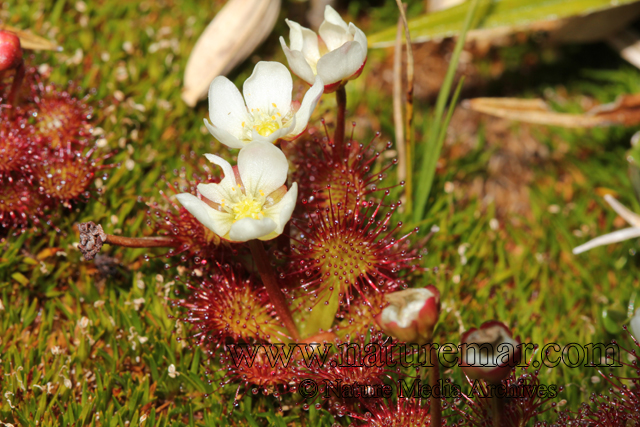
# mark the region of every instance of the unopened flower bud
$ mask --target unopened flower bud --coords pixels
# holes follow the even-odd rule
[[[521,351],[519,338],[513,338],[512,333],[508,327],[499,321],[489,321],[481,325],[479,329],[473,328],[463,334],[462,339],[460,366],[468,377],[475,379],[483,379],[494,384],[500,383],[520,361]]]
[[[293,21],[286,20],[290,30],[290,45],[286,45],[284,38],[280,37],[280,41],[291,70],[298,76],[311,85],[315,82],[316,77],[320,77],[325,85],[324,92],[329,93],[334,91],[348,81],[356,78],[361,74],[367,59],[368,46],[366,35],[352,23],[347,24],[331,6],[327,5],[325,9],[325,18],[319,29],[319,36],[314,32]]]
[[[424,288],[416,289],[411,289],[385,294],[385,298],[390,304],[375,319],[377,323],[386,334],[394,337],[404,342],[415,343],[422,345],[430,341],[432,337],[433,330],[438,320],[440,309],[440,294],[436,287],[430,285]]]
[[[0,30],[0,71],[16,68],[22,60],[22,56],[23,56],[19,37],[13,33],[8,31]]]

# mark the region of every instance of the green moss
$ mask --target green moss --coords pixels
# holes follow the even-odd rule
[[[94,263],[81,260],[74,223],[90,220],[104,224],[107,232],[139,236],[144,234],[146,206],[136,200],[141,195],[159,200],[158,178],[185,167],[185,176],[204,174],[202,154],[218,150],[216,141],[200,128],[207,113],[206,102],[190,110],[180,100],[182,74],[191,48],[219,6],[195,1],[161,1],[127,2],[104,0],[84,4],[62,1],[6,1],[2,19],[56,40],[66,49],[61,53],[36,53],[29,63],[50,65],[52,82],[78,81],[102,103],[94,123],[103,129],[109,150],[118,150],[112,161],[123,165],[111,170],[101,195],[55,219],[55,225],[40,235],[25,234],[5,238],[0,246],[0,367],[0,421],[27,426],[79,425],[148,426],[201,425],[294,425],[303,417],[308,425],[330,425],[337,420],[325,412],[295,407],[282,415],[277,400],[269,397],[246,397],[233,407],[234,386],[219,388],[220,374],[213,365],[209,374],[202,350],[183,346],[186,330],[167,317],[174,312],[165,297],[183,289],[173,267],[166,270],[162,252],[105,247],[104,253],[117,259],[99,271]],[[627,176],[625,156],[633,130],[618,127],[589,130],[548,129],[533,132],[552,154],[546,159],[531,166],[535,178],[530,187],[531,214],[515,225],[506,217],[497,231],[489,227],[496,207],[443,192],[445,181],[471,182],[475,177],[485,177],[490,152],[481,141],[466,156],[450,160],[436,177],[426,218],[420,224],[423,236],[434,224],[441,228],[429,243],[423,261],[428,270],[420,282],[435,284],[441,291],[444,309],[435,342],[457,342],[460,330],[496,318],[512,326],[524,341],[536,343],[607,342],[613,338],[627,343],[617,317],[603,318],[603,313],[622,312],[637,298],[639,257],[634,240],[573,256],[570,250],[594,236],[614,230],[615,215],[596,192],[597,187],[614,190],[625,205],[640,212]],[[521,77],[516,64],[524,54],[521,46],[500,51],[511,69],[490,91],[493,95],[536,96],[566,88],[569,102],[556,107],[568,111],[580,110],[580,94],[588,94],[605,103],[619,95],[640,90],[640,73],[610,53],[604,45],[563,47],[533,75]],[[606,389],[596,369],[560,368],[541,370],[540,379],[543,384],[569,385],[560,395],[573,410],[592,393]],[[391,100],[374,87],[363,95],[350,97],[350,109],[363,108],[376,112],[388,138],[391,133]],[[416,112],[416,129],[423,133],[429,106],[422,105]],[[251,58],[234,73],[240,81],[248,75],[253,66]],[[283,54],[265,46],[256,55],[266,59]],[[359,15],[366,2],[352,2],[350,13]],[[455,382],[463,383],[460,371],[449,373]],[[371,13],[374,19],[389,10],[389,6]],[[465,263],[457,249],[466,244]],[[169,375],[171,364],[180,375]]]

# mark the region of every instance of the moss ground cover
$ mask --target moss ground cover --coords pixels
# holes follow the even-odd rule
[[[225,373],[197,346],[189,346],[187,325],[175,320],[176,309],[170,301],[187,293],[179,256],[167,256],[167,250],[106,248],[99,262],[85,262],[77,248],[77,222],[100,222],[108,233],[135,236],[150,234],[148,207],[141,199],[162,202],[167,183],[183,182],[194,174],[210,174],[202,154],[218,147],[202,124],[207,112],[205,102],[190,110],[180,99],[182,73],[192,45],[220,5],[193,1],[123,2],[112,0],[89,2],[4,1],[0,15],[2,21],[57,40],[64,52],[39,52],[26,59],[49,80],[61,86],[72,80],[84,88],[94,109],[93,130],[102,154],[115,153],[106,162],[115,166],[96,175],[101,192],[92,194],[88,202],[58,209],[38,232],[5,230],[0,246],[0,421],[16,425],[155,425],[328,425],[350,421],[314,408],[282,407],[273,396],[256,396],[241,386],[238,406],[232,404],[238,385],[221,386]],[[406,219],[406,230],[420,225],[417,242],[435,225],[440,229],[422,249],[423,281],[440,288],[443,308],[434,342],[456,342],[461,332],[494,318],[509,324],[524,341],[542,345],[617,341],[632,347],[622,328],[638,298],[636,240],[620,243],[575,256],[570,249],[597,235],[625,226],[600,196],[608,192],[638,213],[640,204],[634,197],[624,157],[635,129],[619,127],[579,130],[527,126],[474,115],[461,108],[455,114],[440,161],[426,217],[417,225]],[[497,96],[547,97],[559,111],[580,112],[593,103],[612,102],[618,95],[640,91],[640,73],[601,44],[548,48],[531,42],[493,50],[494,57],[473,62],[483,84],[467,86],[462,98],[478,94]],[[372,51],[363,76],[348,87],[349,117],[356,121],[355,136],[366,142],[381,130],[380,149],[393,135],[391,104],[385,84],[371,85],[387,66],[391,51]],[[596,368],[559,368],[541,368],[539,381],[566,387],[556,401],[574,412],[593,393],[609,388]],[[395,4],[389,1],[372,10],[367,2],[352,2],[348,10],[365,31],[389,26],[395,19]],[[276,38],[287,31],[281,19],[273,34],[258,52],[229,77],[241,83],[259,59],[284,60]],[[416,101],[417,157],[421,154],[420,138],[427,133],[433,100],[427,94]],[[323,113],[331,124],[334,100],[326,97],[311,120],[318,126]],[[463,385],[462,373],[454,369],[442,374]],[[491,69],[499,61],[504,72],[492,77]],[[554,421],[553,410],[540,418]],[[419,6],[411,5],[409,13],[419,13]],[[390,169],[388,181],[392,185],[395,171]]]

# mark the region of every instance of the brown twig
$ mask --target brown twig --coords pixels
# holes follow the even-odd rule
[[[169,247],[178,246],[181,242],[172,237],[157,236],[137,238],[118,236],[108,234],[105,243],[126,247],[135,248]]]
[[[105,233],[101,225],[98,225],[92,222],[87,222],[79,224],[80,240],[78,247],[86,260],[92,260],[100,251],[104,243],[125,247],[138,248],[165,247],[173,247],[182,244],[180,240],[174,237],[168,237],[160,236],[137,238],[118,236],[112,235]]]

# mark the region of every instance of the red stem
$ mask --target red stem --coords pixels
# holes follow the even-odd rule
[[[12,110],[10,114],[13,116],[19,97],[18,95],[23,81],[25,76],[25,70],[24,61],[25,60],[21,59],[19,64],[16,68],[15,74],[9,94],[8,99],[8,104],[12,105]]]
[[[432,345],[430,347],[430,362],[433,366],[430,368],[429,381],[432,391],[437,386],[440,379],[439,364],[436,347]],[[435,398],[432,394],[430,405],[430,426],[441,427],[442,423],[442,411],[440,398]]]
[[[494,394],[492,397],[493,427],[502,427],[503,414],[505,409],[505,399]]]
[[[346,90],[344,84],[336,90],[336,97],[338,109],[337,114],[337,118],[336,127],[334,135],[334,145],[339,148],[335,151],[341,155],[343,155],[344,145],[345,125],[346,99]]]
[[[276,312],[289,332],[293,341],[299,341],[300,338],[297,327],[289,310],[287,302],[277,280],[273,269],[270,264],[268,255],[261,241],[257,240],[250,240],[248,244],[262,280],[268,294],[271,302]]]

